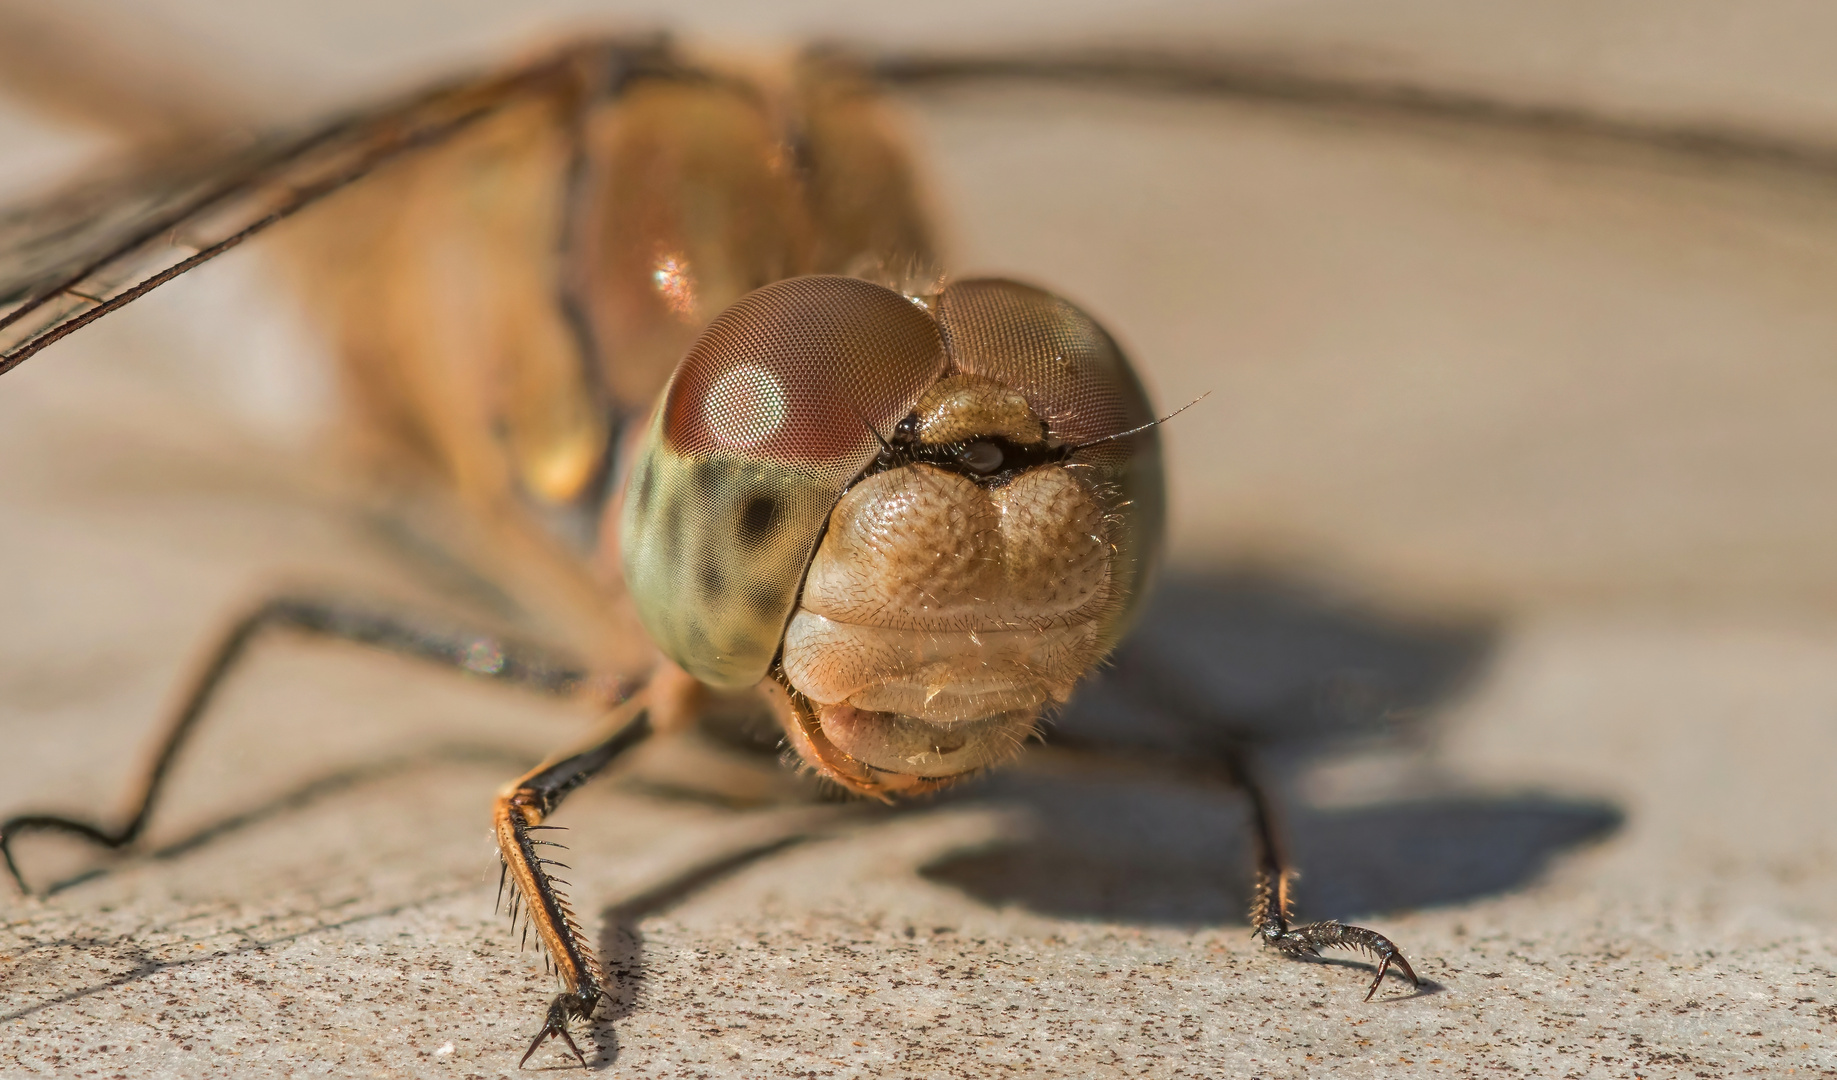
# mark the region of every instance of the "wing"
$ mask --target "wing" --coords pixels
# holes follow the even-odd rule
[[[905,94],[949,201],[962,263],[1048,280],[1119,327],[1167,401],[1218,388],[1270,394],[1208,426],[1202,409],[1169,427],[1170,459],[1234,464],[1172,477],[1194,510],[1175,550],[1286,551],[1275,537],[1308,536],[1333,551],[1345,536],[1384,537],[1379,563],[1400,578],[1476,583],[1489,596],[1658,582],[1665,565],[1720,566],[1770,582],[1806,568],[1791,529],[1741,535],[1736,559],[1715,541],[1736,522],[1793,521],[1793,478],[1827,462],[1829,441],[1783,403],[1829,401],[1821,386],[1791,396],[1767,388],[1802,384],[1797,357],[1819,339],[1823,302],[1790,299],[1837,279],[1821,255],[1837,151],[1716,123],[1652,122],[1223,55],[1064,51],[971,55],[866,54],[869,70]],[[151,171],[4,219],[0,369],[174,275],[267,214],[254,192],[297,210],[303,182],[353,178],[498,102],[532,97],[564,60],[555,56],[504,74],[452,85],[295,138],[215,157],[247,179],[203,168]],[[1676,370],[1667,341],[1700,351],[1726,339],[1744,342],[1743,363],[1771,362],[1766,374],[1707,359],[1671,413],[1622,386],[1658,386]],[[1445,505],[1418,483],[1454,461],[1533,484]],[[216,229],[111,289],[90,288],[83,277],[123,271],[175,229],[210,220]],[[1530,550],[1548,521],[1612,521],[1616,547]],[[1623,458],[1623,424],[1646,425],[1654,444],[1695,448],[1613,473],[1562,463]],[[1441,396],[1409,393],[1424,363],[1457,382],[1516,388],[1434,413]],[[1684,511],[1612,517],[1608,490],[1630,499],[1724,483]],[[1353,448],[1391,435],[1368,427],[1372,414],[1405,418],[1421,442],[1385,458]],[[1527,469],[1517,447],[1540,445],[1554,423],[1579,431],[1569,452]],[[1303,400],[1358,438],[1294,441],[1321,422],[1282,411]],[[1474,556],[1459,574],[1429,564],[1449,552],[1516,551],[1529,545],[1510,566]],[[1742,438],[1712,445],[1735,403],[1753,423]],[[1766,510],[1721,517],[1715,507],[1752,503]],[[1307,472],[1325,448],[1340,448],[1331,468]],[[1818,589],[1836,589],[1837,573],[1819,562]],[[1717,267],[1714,291],[1689,275]]]
[[[1130,93],[1150,93],[1349,110],[1369,118],[1439,120],[1505,131],[1628,144],[1694,157],[1760,163],[1827,175],[1837,174],[1837,149],[1801,140],[1713,123],[1667,123],[1622,117],[1578,107],[1514,100],[1508,97],[1400,81],[1347,76],[1313,66],[1277,63],[1254,56],[1152,49],[1095,48],[980,53],[881,52],[858,55],[854,60],[885,85],[918,89],[966,84],[1035,83]]]
[[[1351,78],[1329,66],[1222,55],[1059,51],[958,56],[881,53],[865,58],[912,114],[961,241],[952,263],[1050,281],[1118,332],[1163,403],[1214,395],[1165,427],[1174,518],[1171,564],[1327,568],[1414,604],[1427,596],[1458,609],[1531,607],[1552,596],[1664,596],[1687,580],[1693,595],[1832,596],[1837,583],[1827,491],[1837,449],[1825,430],[1837,396],[1830,363],[1837,321],[1827,297],[1837,284],[1837,149],[1806,126],[1769,128],[1734,113],[1641,111],[1596,94],[1588,107],[1545,107],[1503,79],[1454,92],[1408,81]]]
[[[654,50],[656,46],[593,41],[506,71],[456,80],[307,130],[189,153],[184,160],[162,160],[55,193],[39,202],[17,206],[0,215],[0,375],[40,350],[363,177],[390,160],[443,141],[513,103],[541,97],[579,98]]]
[[[513,102],[541,95],[581,95],[589,82],[618,82],[608,71],[656,59],[659,43],[595,42],[578,45],[508,71],[460,79],[307,130],[214,147],[75,186],[0,213],[0,375],[54,342],[225,251],[404,154],[442,141]],[[1342,77],[1241,57],[1156,51],[1064,50],[975,54],[878,53],[857,59],[874,78],[890,86],[918,88],[992,82],[1040,82],[1113,90],[1285,102],[1628,142],[1696,155],[1769,162],[1825,173],[1837,172],[1837,154],[1827,148],[1730,129],[1630,122],[1577,109],[1521,104],[1476,94]]]

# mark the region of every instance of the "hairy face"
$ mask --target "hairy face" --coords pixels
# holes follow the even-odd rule
[[[785,635],[782,666],[790,685],[814,704],[822,732],[835,747],[876,769],[928,777],[953,775],[997,763],[1019,747],[1046,704],[1062,701],[1102,652],[1099,628],[1115,607],[1105,515],[1094,493],[1045,446],[1044,425],[1014,390],[988,379],[962,376],[943,380],[926,393],[891,457],[917,459],[867,475],[844,495],[833,511]]]
[[[1062,702],[1120,638],[1159,535],[1162,500],[1157,446],[1145,398],[1113,341],[1077,308],[1038,290],[1004,281],[960,281],[931,296],[906,296],[850,278],[802,278],[759,289],[715,322],[678,369],[653,419],[623,499],[622,549],[627,581],[653,639],[692,676],[717,687],[760,686],[775,702],[791,748],[819,772],[862,794],[922,790],[998,763],[1015,752],[1050,706]]]

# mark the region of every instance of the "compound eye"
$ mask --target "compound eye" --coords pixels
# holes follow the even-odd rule
[[[858,279],[813,276],[778,281],[740,299],[710,324],[677,368],[630,473],[620,523],[621,551],[629,594],[654,642],[689,673],[707,684],[732,690],[754,685],[769,672],[814,550],[840,493],[880,454],[884,439],[942,374],[946,363],[939,327],[928,312],[897,292]]]
[[[813,276],[783,280],[749,294],[716,319],[698,340],[676,372],[666,396],[663,433],[667,447],[687,459],[726,458],[782,468],[839,488],[875,456],[883,433],[909,413],[922,390],[937,379],[945,364],[942,343],[933,318],[898,293],[861,280]]]
[[[957,459],[963,466],[980,475],[987,475],[997,472],[1005,462],[1005,456],[1000,446],[985,440],[975,440],[964,445],[957,453]]]

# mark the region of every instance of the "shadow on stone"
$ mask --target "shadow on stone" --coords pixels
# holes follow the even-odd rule
[[[618,1055],[617,1025],[636,1009],[645,980],[644,939],[639,925],[644,918],[662,911],[757,862],[813,838],[815,830],[774,837],[688,869],[601,911],[599,953],[608,982],[606,993],[594,1017],[595,1052],[589,1056],[588,1067],[598,1071],[614,1064]]]
[[[1244,921],[1253,857],[1247,801],[1225,782],[1101,766],[1106,753],[1145,753],[1188,764],[1218,757],[1227,746],[1250,751],[1279,801],[1291,859],[1300,870],[1296,915],[1314,920],[1460,902],[1524,886],[1561,852],[1611,834],[1624,820],[1620,809],[1605,802],[1526,793],[1479,794],[1455,781],[1396,785],[1387,799],[1328,809],[1305,806],[1294,794],[1294,779],[1316,761],[1372,751],[1421,750],[1436,738],[1440,707],[1471,685],[1492,653],[1497,631],[1487,622],[1414,621],[1360,609],[1265,575],[1171,579],[1151,599],[1139,629],[1108,668],[1054,724],[1046,740],[1076,746],[1082,760],[1075,770],[1022,768],[966,790],[957,798],[1020,808],[1034,824],[1029,836],[948,855],[924,868],[924,875],[996,906],[1015,904],[1055,916],[1186,925]]]
[[[1052,732],[1092,741],[1176,751],[1216,747],[1222,739],[1259,745],[1314,743],[1322,751],[1341,749],[1347,741],[1422,737],[1434,721],[1436,708],[1466,690],[1484,670],[1496,646],[1498,628],[1489,620],[1410,617],[1368,609],[1296,582],[1257,572],[1208,576],[1171,576],[1151,595],[1134,630],[1109,663],[1052,723]]]
[[[984,793],[987,799],[1025,807],[1035,824],[1030,836],[949,855],[923,868],[924,875],[994,906],[1018,905],[1052,916],[1126,922],[1201,926],[1245,921],[1253,858],[1247,813],[1235,792],[1134,782],[1119,784],[1027,776]],[[1455,903],[1514,889],[1534,879],[1557,854],[1615,831],[1623,817],[1613,805],[1536,795],[1452,796],[1291,814],[1285,824],[1295,862],[1304,872],[1297,885],[1296,914],[1303,919],[1346,918],[1377,912]]]

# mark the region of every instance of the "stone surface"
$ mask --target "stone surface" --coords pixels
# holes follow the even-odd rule
[[[1286,962],[1255,947],[1241,921],[1248,852],[1242,799],[1152,767],[1036,753],[1010,774],[901,812],[798,801],[797,786],[703,748],[662,749],[566,805],[574,898],[622,983],[587,1045],[591,1067],[621,1076],[1837,1076],[1837,525],[1832,500],[1833,203],[1827,180],[1796,173],[1326,112],[1064,94],[962,92],[910,102],[963,265],[1055,283],[1118,330],[1167,405],[1216,392],[1169,427],[1177,567],[1133,643],[1064,725],[1177,749],[1224,724],[1264,737],[1263,765],[1284,797],[1304,916],[1358,918],[1399,940],[1428,982],[1419,993],[1393,979],[1367,1004],[1364,961]],[[144,854],[113,864],[47,838],[20,845],[34,882],[78,879],[44,899],[0,899],[0,1075],[511,1075],[553,986],[494,907],[488,800],[504,779],[576,736],[587,718],[569,709],[346,648],[278,638],[261,647],[187,755]],[[259,248],[232,256],[0,379],[0,813],[49,807],[112,814],[187,666],[233,610],[287,582],[418,608],[464,609],[461,568],[416,556],[333,476],[309,435],[323,395],[310,334],[267,277]],[[1502,91],[1822,131],[1829,92],[1790,62],[1815,42],[1802,5],[1771,3],[1728,32],[1625,2],[1560,26],[1484,25],[1446,5],[1404,4],[1383,28],[1328,4],[1163,10],[1141,26],[1343,51]],[[293,71],[322,98],[502,32],[479,4],[419,42],[424,7],[370,23],[352,7],[252,24],[246,14],[172,5],[197,41],[235,42],[243,70]],[[990,7],[986,26],[1022,34],[1037,15]],[[744,805],[704,797],[716,771],[750,793]],[[823,14],[795,11],[775,28],[802,33]],[[901,15],[843,25],[898,34]],[[570,1065],[546,1048],[531,1069]]]

